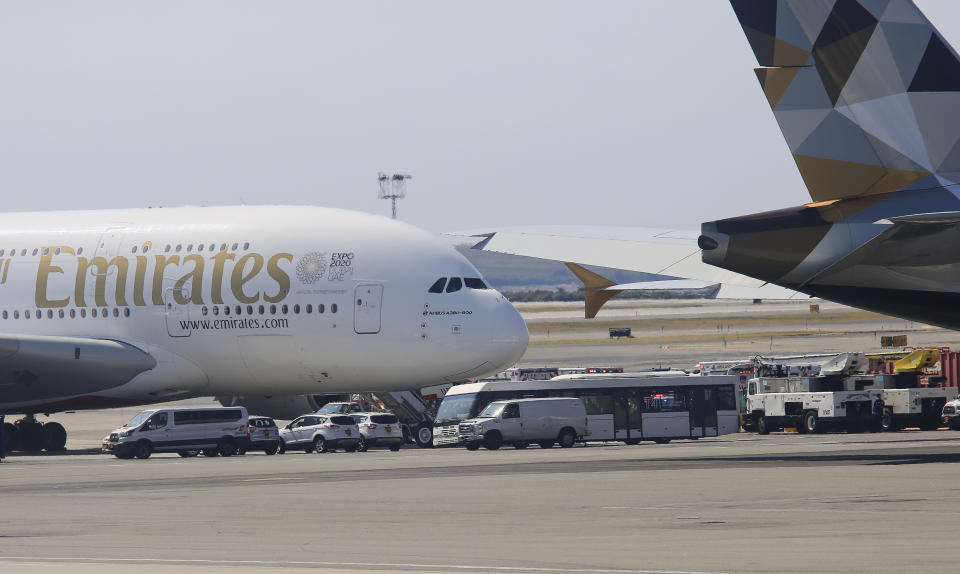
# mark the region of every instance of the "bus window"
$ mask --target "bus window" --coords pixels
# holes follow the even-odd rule
[[[584,404],[588,415],[610,414],[614,414],[614,403],[613,396],[608,393],[601,394],[591,393],[581,393],[580,398]]]
[[[734,391],[734,387],[731,385],[725,385],[717,387],[717,410],[737,410],[736,401],[736,397]]]
[[[644,394],[643,401],[643,410],[646,412],[660,412],[665,411],[669,412],[686,411],[687,407],[686,395],[682,392],[677,392],[672,390],[660,389],[651,389]]]

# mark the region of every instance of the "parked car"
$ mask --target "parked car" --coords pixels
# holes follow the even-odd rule
[[[308,453],[312,452],[323,453],[333,451],[341,447],[348,452],[354,452],[358,449],[360,441],[360,434],[358,426],[351,416],[345,415],[322,415],[310,414],[300,416],[280,430],[280,443],[279,450],[281,454],[292,449],[301,448]]]
[[[280,437],[279,430],[274,420],[270,417],[258,416],[250,416],[248,422],[248,433],[249,443],[244,447],[239,447],[236,454],[244,454],[249,450],[262,450],[268,455],[273,455],[278,452],[280,441]]]
[[[245,448],[248,440],[247,432],[248,414],[245,407],[224,408],[173,408],[144,410],[122,427],[113,431],[103,440],[102,451],[123,459],[133,458],[146,459],[154,452],[175,452],[184,457],[196,456],[201,450],[206,456],[232,456],[240,448]]]
[[[404,441],[404,434],[398,418],[390,413],[367,412],[363,413],[355,413],[351,415],[358,425],[361,438],[358,448],[362,453],[372,446],[386,446],[392,451],[399,451]]]

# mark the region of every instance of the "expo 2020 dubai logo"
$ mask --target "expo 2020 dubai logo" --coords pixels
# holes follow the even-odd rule
[[[324,253],[316,252],[312,252],[306,254],[300,258],[297,264],[297,276],[301,283],[306,284],[311,284],[322,278],[326,264],[326,257]]]

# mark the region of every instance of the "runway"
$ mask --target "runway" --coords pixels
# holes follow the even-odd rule
[[[594,445],[569,449],[538,449],[467,452],[461,449],[405,449],[400,452],[264,455],[210,459],[157,455],[146,461],[122,461],[103,455],[15,457],[0,467],[5,520],[0,525],[0,568],[33,564],[34,571],[57,571],[69,564],[71,571],[211,571],[317,569],[325,571],[452,572],[902,572],[917,568],[947,572],[952,566],[953,529],[959,519],[960,433],[946,431],[840,435],[744,434],[663,445]]]

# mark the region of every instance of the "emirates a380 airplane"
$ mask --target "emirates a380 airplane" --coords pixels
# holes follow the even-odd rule
[[[516,309],[501,294],[486,285],[475,267],[443,241],[415,227],[385,218],[342,210],[298,206],[224,207],[20,213],[0,214],[0,413],[24,413],[25,419],[7,427],[25,448],[63,448],[67,433],[59,423],[35,424],[34,414],[141,404],[198,396],[241,396],[256,410],[309,405],[304,399],[315,394],[404,389],[475,378],[507,368],[521,357],[529,340],[526,326]]]

